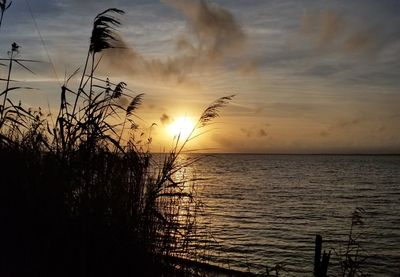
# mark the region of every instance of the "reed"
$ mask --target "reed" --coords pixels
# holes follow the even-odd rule
[[[3,21],[4,14],[7,9],[10,8],[10,7],[12,3],[12,1],[11,1],[7,3],[7,0],[0,0],[0,29]]]
[[[363,237],[362,238],[362,233],[358,232],[357,228],[365,224],[363,218],[365,214],[365,209],[357,207],[352,213],[351,218],[351,222],[349,230],[348,235],[347,241],[343,247],[339,247],[339,250],[333,249],[335,253],[339,260],[340,268],[340,276],[345,277],[363,276],[363,266],[367,258],[365,251],[362,247],[360,241]]]
[[[7,60],[9,63],[5,89],[1,92],[0,131],[0,173],[2,181],[0,201],[5,208],[0,210],[4,225],[1,236],[5,240],[2,254],[1,276],[26,275],[83,276],[135,274],[139,276],[156,276],[171,270],[167,263],[162,263],[162,256],[189,258],[196,254],[193,245],[196,234],[196,214],[200,206],[195,197],[194,178],[176,178],[193,160],[182,162],[179,158],[188,142],[196,137],[194,129],[189,137],[183,141],[178,137],[174,148],[163,156],[162,163],[158,163],[147,147],[151,140],[144,144],[134,138],[138,128],[136,112],[142,101],[144,95],[131,96],[124,82],[114,83],[95,74],[101,59],[101,51],[113,47],[116,37],[114,28],[121,23],[113,16],[123,14],[122,10],[108,9],[95,17],[88,52],[80,78],[79,86],[74,90],[68,82],[79,74],[77,69],[61,87],[59,110],[53,125],[51,115],[44,115],[41,109],[34,111],[25,108],[22,103],[14,104],[8,92],[22,88],[10,86],[14,62],[22,63],[14,57],[18,50],[18,44],[13,44]],[[196,129],[204,128],[234,96],[220,98],[211,104],[200,117]],[[129,105],[125,107],[119,103],[122,96],[129,99]],[[1,1],[2,15],[8,7]]]

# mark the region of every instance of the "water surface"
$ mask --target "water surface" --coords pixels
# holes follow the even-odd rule
[[[288,272],[288,276],[310,276],[313,266],[314,244],[315,234],[321,234],[324,239],[323,249],[343,251],[351,223],[351,214],[358,206],[366,211],[363,219],[364,225],[356,227],[356,233],[362,235],[359,239],[362,249],[361,253],[369,257],[361,267],[366,276],[399,276],[400,264],[400,156],[266,155],[219,154],[206,157],[187,169],[197,177],[210,178],[197,184],[199,198],[204,204],[203,214],[199,216],[200,227],[212,232],[213,237],[207,245],[207,253],[217,263],[236,269],[257,272],[265,272],[265,268],[281,263]],[[332,252],[332,264],[328,272],[333,277],[338,273],[337,255]]]

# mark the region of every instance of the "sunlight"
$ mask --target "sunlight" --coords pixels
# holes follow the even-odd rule
[[[183,117],[183,116],[175,119],[167,128],[169,133],[175,137],[181,136],[180,137],[180,139],[187,139],[190,135],[194,129],[195,125],[188,117]]]

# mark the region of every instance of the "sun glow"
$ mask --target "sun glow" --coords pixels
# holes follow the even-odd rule
[[[185,117],[177,117],[167,128],[169,133],[175,137],[179,137],[181,139],[187,139],[190,135],[194,129],[195,125],[189,118]]]

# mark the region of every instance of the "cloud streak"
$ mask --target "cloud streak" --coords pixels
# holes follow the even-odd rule
[[[322,49],[328,47],[333,44],[336,39],[340,36],[344,29],[344,24],[343,17],[335,12],[331,11],[311,12],[307,11],[302,18],[301,27],[302,32],[306,34],[315,36],[317,48]]]
[[[300,24],[302,33],[311,36],[318,50],[337,49],[349,54],[361,53],[372,48],[376,43],[376,37],[374,32],[366,30],[365,27],[362,27],[358,24],[350,24],[348,18],[336,11],[324,11],[312,12],[308,11],[303,16]]]
[[[253,129],[255,128],[240,128],[240,131],[244,134],[245,134],[247,138],[254,138],[252,137],[258,138],[267,137],[268,135],[267,131],[263,128]]]

